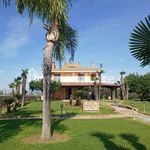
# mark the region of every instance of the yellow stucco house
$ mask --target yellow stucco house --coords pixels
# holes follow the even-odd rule
[[[112,93],[111,95],[112,99],[114,99],[116,94],[115,93],[116,90],[115,89],[119,87],[119,85],[110,83],[100,83],[99,80],[95,80],[99,78],[99,74],[101,71],[101,69],[95,66],[94,63],[93,63],[91,67],[81,67],[80,63],[64,63],[63,67],[61,68],[57,68],[55,64],[56,63],[53,63],[52,68],[52,74],[51,79],[56,81],[60,81],[61,83],[61,88],[54,93],[54,98],[57,99],[69,99],[71,95],[72,95],[74,91],[82,87],[91,86],[97,86],[97,88],[99,88],[99,84],[101,84],[101,87],[107,87],[111,89]]]

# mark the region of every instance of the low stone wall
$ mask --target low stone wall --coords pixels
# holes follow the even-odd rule
[[[99,101],[93,101],[95,100],[90,101],[92,100],[88,101],[84,100],[82,106],[84,112],[98,112],[100,107],[98,106],[100,105]]]

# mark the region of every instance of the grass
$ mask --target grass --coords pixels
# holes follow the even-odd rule
[[[102,105],[101,103],[100,108],[100,112],[92,112],[94,113],[87,112],[83,112],[81,107],[79,106],[65,106],[65,104],[61,101],[53,101],[52,100],[51,105],[52,110],[51,110],[53,115],[60,115],[61,113],[60,108],[60,104],[63,103],[63,114],[81,115],[88,115],[105,114],[115,114],[115,112],[111,107],[106,104]],[[2,114],[3,117],[7,117],[20,116],[41,116],[42,114],[42,101],[28,101],[27,103],[26,101],[26,106],[23,108],[19,107],[17,110],[17,112],[6,113],[6,109],[3,109]]]
[[[150,126],[142,123],[143,122],[136,121],[129,119],[103,119],[101,120],[53,120],[53,131],[56,133],[60,133],[60,132],[69,136],[71,139],[65,142],[61,142],[50,144],[27,144],[23,143],[23,139],[37,134],[40,134],[41,130],[41,120],[18,120],[0,121],[0,149],[3,150],[61,150],[115,150],[150,150],[150,144],[149,140],[150,138],[150,134],[148,134],[150,130]]]
[[[137,108],[140,112],[144,112],[144,103],[140,101],[132,100],[122,100],[124,101],[119,101],[123,104],[130,105],[131,107],[131,103],[133,103],[135,108]],[[146,101],[145,106],[146,113],[150,115],[150,102],[147,102]]]

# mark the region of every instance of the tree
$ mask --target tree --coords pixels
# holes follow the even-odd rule
[[[29,89],[33,92],[35,89],[35,91],[39,91],[43,92],[43,80],[32,80],[34,81],[30,81],[29,85]]]
[[[17,108],[22,97],[22,95],[20,94],[15,94],[14,96],[15,100],[13,105],[14,105],[13,109],[15,113],[17,109]]]
[[[141,66],[143,67],[149,65],[150,65],[150,16],[148,15],[147,19],[145,16],[145,22],[141,21],[140,21],[131,34],[131,36],[129,46],[131,53],[133,56],[134,57],[141,62]]]
[[[11,98],[7,98],[3,100],[3,102],[6,106],[7,109],[7,113],[9,113],[11,109],[11,104],[15,101],[14,97],[9,97]]]
[[[46,41],[47,41],[46,45],[44,49],[43,68],[43,116],[42,133],[41,138],[44,140],[49,140],[51,137],[51,125],[50,120],[51,122],[50,105],[50,79],[51,75],[52,57],[53,51],[55,46],[58,41],[61,45],[61,50],[66,49],[72,47],[72,49],[68,49],[71,55],[71,59],[73,59],[75,50],[75,45],[70,45],[72,44],[72,40],[71,40],[73,36],[76,37],[76,31],[75,33],[74,31],[72,36],[70,32],[67,31],[72,30],[74,30],[69,26],[68,21],[68,14],[69,6],[71,6],[71,0],[37,0],[28,1],[26,0],[15,0],[16,4],[17,10],[20,14],[22,14],[27,11],[29,14],[30,23],[32,23],[34,16],[38,16],[42,21],[44,25],[44,29],[45,29],[47,33],[46,36]],[[7,6],[9,5],[11,0],[2,0],[6,7]],[[68,41],[69,39],[70,43],[66,41]],[[67,35],[70,33],[70,36]]]
[[[20,88],[21,82],[21,77],[19,75],[18,77],[14,79],[15,86],[16,90],[16,94],[18,94],[19,96],[20,92]]]
[[[101,90],[102,78],[102,74],[105,73],[103,69],[101,69],[101,71],[99,73],[99,101],[101,98]]]
[[[24,69],[24,71],[22,68],[22,75],[21,73],[22,81],[22,105],[21,106],[23,107],[25,103],[26,95],[26,83],[28,71],[28,69]]]
[[[43,92],[43,79],[39,79],[41,80],[36,80],[30,81],[29,86],[29,87],[33,92],[34,90]],[[51,81],[51,85],[50,89],[51,93],[56,91],[57,90],[61,87],[61,85],[60,81]]]
[[[121,95],[121,99],[125,99],[125,88],[124,79],[124,75],[127,74],[123,71],[121,72],[120,73],[120,89]]]
[[[51,88],[50,89],[51,93],[56,91],[57,90],[61,87],[61,85],[60,81],[51,81]]]
[[[9,88],[13,89],[12,90],[12,95],[16,94],[15,93],[15,89],[14,91],[15,85],[15,83],[13,82],[9,84]]]
[[[142,101],[146,99],[149,95],[150,91],[150,73],[148,73],[144,75],[134,74],[129,74],[129,75],[125,77],[125,81],[128,85],[129,87],[129,92],[131,93],[135,92],[137,95],[138,93],[138,95],[141,100]]]

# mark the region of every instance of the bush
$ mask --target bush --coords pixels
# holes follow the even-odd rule
[[[8,103],[10,105],[11,104],[16,100],[12,97],[9,98],[7,98],[3,100],[3,103],[7,105]]]
[[[20,94],[16,94],[15,97],[18,101],[19,100],[22,98],[22,95]]]
[[[7,112],[10,112],[11,106],[12,103],[15,102],[15,98],[13,97],[9,97],[11,98],[7,98],[3,100],[3,102],[6,106],[7,108]]]
[[[73,93],[73,97],[76,99],[80,98],[83,99],[85,95],[84,91],[82,90],[78,90]]]

